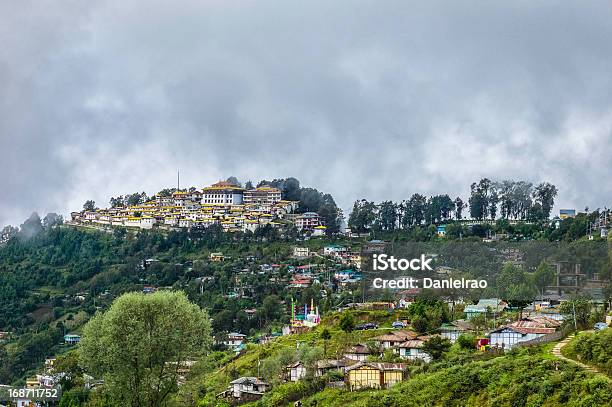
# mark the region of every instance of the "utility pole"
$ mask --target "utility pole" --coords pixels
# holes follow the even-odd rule
[[[180,170],[177,170],[177,192],[180,191]]]

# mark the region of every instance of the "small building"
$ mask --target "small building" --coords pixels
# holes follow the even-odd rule
[[[298,381],[302,379],[306,376],[306,368],[302,362],[298,361],[286,367],[288,380],[294,382]]]
[[[233,332],[228,334],[226,340],[222,343],[233,350],[235,350],[239,348],[244,344],[246,339],[246,335],[239,333],[238,333]]]
[[[464,311],[468,320],[476,316],[481,315],[486,315],[489,313],[494,313],[499,314],[505,310],[508,306],[508,304],[502,300],[497,298],[492,298],[490,299],[481,299],[477,304],[473,305],[467,305],[464,309]]]
[[[316,365],[316,369],[315,376],[322,376],[329,372],[335,371],[344,373],[344,372],[347,367],[355,364],[355,361],[351,360],[343,359],[338,360],[334,359],[325,359],[317,361]]]
[[[574,218],[576,215],[576,210],[574,209],[560,209],[559,214],[559,218],[563,220],[564,219],[570,218]]]
[[[216,262],[223,261],[225,257],[224,257],[223,253],[219,252],[213,252],[215,253],[210,253],[210,255],[209,257],[211,261]]]
[[[378,342],[380,347],[383,349],[393,348],[409,340],[417,338],[418,335],[414,332],[410,331],[394,331],[371,339]]]
[[[324,236],[326,233],[327,227],[323,225],[319,225],[319,226],[314,227],[312,232],[312,236]]]
[[[507,325],[497,328],[489,333],[489,341],[491,346],[501,348],[506,350],[510,349],[518,343],[528,341],[555,332],[555,328],[537,327],[520,327]]]
[[[77,344],[80,342],[81,338],[79,335],[71,334],[66,334],[64,337],[64,341],[66,344],[73,345]]]
[[[442,337],[448,339],[453,343],[457,340],[460,335],[474,333],[474,328],[471,322],[464,320],[458,320],[450,323],[444,323],[440,328],[440,333]]]
[[[359,361],[365,361],[370,354],[371,356],[371,352],[367,346],[363,344],[356,344],[345,351],[344,358]]]
[[[255,377],[242,377],[231,382],[228,388],[229,394],[234,398],[243,401],[257,400],[262,397],[265,392],[270,388],[269,384]]]
[[[298,258],[302,258],[309,257],[310,255],[310,253],[309,248],[305,247],[294,247],[293,254],[294,257]]]
[[[422,350],[424,341],[420,339],[412,339],[404,342],[398,346],[399,352],[400,357],[413,361],[420,360],[424,361],[428,363],[431,361],[431,357],[429,354]]]
[[[356,390],[364,388],[387,388],[398,382],[404,380],[406,372],[406,364],[400,363],[385,363],[363,362],[349,367],[346,370],[345,382],[350,390]]]
[[[327,256],[337,255],[343,253],[347,251],[346,247],[339,245],[335,244],[330,245],[326,246],[323,249],[323,254]]]

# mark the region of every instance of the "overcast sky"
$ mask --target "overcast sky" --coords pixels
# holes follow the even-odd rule
[[[244,181],[294,176],[304,184],[331,193],[345,210],[357,198],[402,200],[417,192],[428,194],[447,193],[467,199],[470,183],[482,177],[551,181],[559,187],[558,207],[593,208],[612,205],[612,3],[608,1],[473,1],[201,1],[20,1],[0,1],[0,225],[21,223],[32,211],[68,213],[81,208],[85,199],[94,199],[99,206],[107,206],[109,196],[145,190],[149,194],[176,184],[176,172],[180,167],[182,184],[200,187],[233,175]]]

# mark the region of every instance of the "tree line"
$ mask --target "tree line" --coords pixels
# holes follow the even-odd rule
[[[469,198],[466,202],[459,197],[453,199],[447,194],[428,196],[416,193],[408,199],[400,202],[384,201],[378,204],[364,199],[356,201],[349,216],[348,225],[353,231],[361,233],[374,229],[389,231],[400,229],[408,229],[416,226],[433,225],[454,220],[462,220],[467,211],[469,218],[479,220],[494,219],[537,221],[549,219],[558,191],[555,185],[543,181],[535,187],[531,182],[507,180],[496,182],[485,178],[471,184]]]

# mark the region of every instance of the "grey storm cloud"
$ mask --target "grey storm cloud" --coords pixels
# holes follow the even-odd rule
[[[417,192],[467,196],[470,183],[480,178],[546,180],[559,187],[558,205],[578,208],[611,205],[612,188],[612,5],[605,1],[524,1],[504,2],[476,1],[201,1],[146,1],[28,1],[0,2],[0,225],[21,223],[32,211],[65,213],[80,208],[87,198],[105,207],[110,196],[145,190],[150,193],[175,184],[177,168],[185,185],[202,186],[233,175],[244,181],[294,176],[304,184],[331,193],[345,210],[357,198],[402,200]]]

